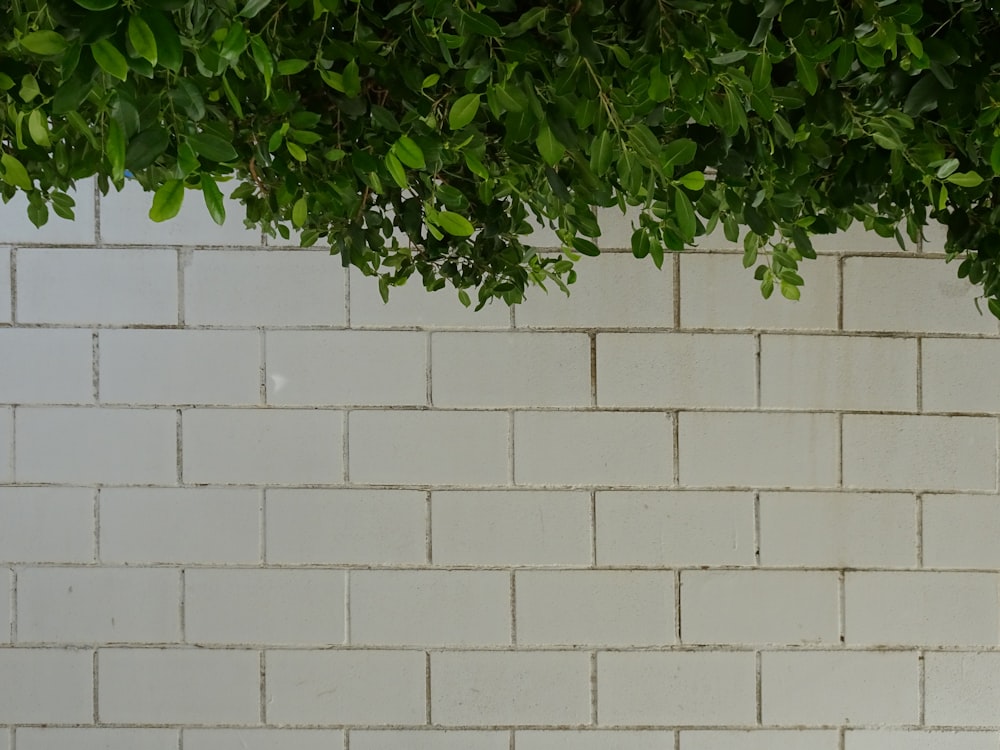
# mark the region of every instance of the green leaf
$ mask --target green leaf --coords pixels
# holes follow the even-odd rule
[[[396,142],[392,147],[392,151],[401,163],[409,167],[415,169],[424,169],[426,165],[424,154],[418,144],[410,137],[403,135]]]
[[[480,94],[466,94],[458,99],[453,103],[448,116],[449,126],[451,130],[460,130],[472,122],[478,112],[480,106],[481,98]]]
[[[126,150],[125,163],[126,168],[135,171],[142,169],[152,164],[166,149],[170,142],[169,134],[162,126],[154,126],[139,133],[129,142]]]
[[[202,173],[200,177],[200,182],[204,200],[209,213],[214,222],[220,226],[224,224],[226,216],[224,197],[215,180],[211,175]]]
[[[271,0],[248,0],[238,15],[245,18],[254,18],[265,8],[270,4]]]
[[[95,11],[101,11],[110,9],[114,7],[118,4],[118,0],[74,0],[76,4],[88,10]]]
[[[951,174],[947,179],[948,182],[959,186],[972,188],[977,187],[984,182],[984,178],[974,171]]]
[[[163,222],[176,216],[179,212],[183,201],[185,188],[182,180],[174,179],[165,182],[156,192],[154,196],[152,206],[149,212],[149,218],[155,222]]]
[[[946,160],[937,168],[936,177],[939,179],[944,179],[956,172],[960,165],[960,160],[953,158]]]
[[[170,18],[160,11],[144,9],[139,14],[150,29],[156,41],[157,60],[159,65],[174,72],[179,72],[183,61],[183,50],[177,30]]]
[[[463,31],[468,34],[486,37],[499,37],[503,35],[501,27],[495,20],[490,17],[478,12],[460,9],[460,25]]]
[[[123,81],[127,78],[129,69],[127,61],[123,54],[107,39],[102,39],[91,45],[91,52],[96,62],[106,73],[115,78]]]
[[[550,166],[554,166],[560,162],[565,152],[565,148],[554,135],[548,125],[543,123],[540,128],[538,136],[535,141],[538,150],[544,161]]]
[[[140,15],[132,15],[129,20],[128,27],[128,37],[137,54],[155,66],[158,60],[156,38],[148,24]]]
[[[267,45],[261,37],[256,35],[250,38],[250,44],[252,57],[256,66],[263,76],[265,81],[265,99],[270,96],[272,79],[276,69],[275,62]]]
[[[816,64],[797,53],[795,56],[797,80],[811,96],[817,93],[819,82]]]
[[[609,170],[613,157],[613,146],[611,134],[609,130],[604,130],[595,140],[592,146],[590,157],[590,168],[598,177],[602,176]]]
[[[307,155],[304,149],[296,143],[287,140],[285,143],[286,148],[291,156],[299,162],[307,162]]]
[[[474,230],[474,226],[462,215],[448,211],[442,211],[437,214],[435,223],[443,230],[449,234],[458,237],[467,237],[473,234]]]
[[[994,144],[991,150],[990,157],[990,162],[995,174],[1000,175],[1000,139],[994,143]]]
[[[232,143],[218,136],[207,133],[199,133],[188,136],[187,140],[198,155],[215,162],[228,162],[237,160],[239,155]]]
[[[581,237],[574,237],[571,242],[573,249],[585,256],[595,257],[600,255],[600,249],[591,241]]]
[[[28,120],[29,133],[32,139],[36,144],[45,148],[50,148],[51,142],[46,116],[41,109],[35,109],[30,114]]]
[[[342,77],[344,88],[344,93],[349,97],[354,98],[359,96],[361,92],[361,85],[359,73],[359,67],[357,61],[352,59],[345,68]]]
[[[107,137],[105,144],[105,153],[110,163],[113,181],[118,182],[124,179],[126,156],[126,143],[123,129],[117,120],[112,119],[109,125]]]
[[[293,205],[291,217],[293,226],[300,228],[304,226],[308,218],[308,200],[306,196],[302,196]]]
[[[68,47],[68,43],[64,37],[56,31],[46,30],[41,30],[26,35],[20,39],[21,46],[34,54],[45,56],[50,56],[57,55],[65,51]]]
[[[692,191],[699,191],[705,188],[706,181],[704,173],[700,171],[693,171],[684,175],[678,179],[678,182],[686,188]]]
[[[27,191],[32,191],[34,187],[33,183],[24,164],[11,154],[5,153],[0,158],[0,168],[2,168],[2,179],[9,184]]]
[[[674,199],[675,214],[682,238],[687,243],[691,243],[694,239],[695,234],[697,230],[697,221],[693,205],[687,195],[681,190],[675,190]]]
[[[662,153],[662,161],[664,168],[675,166],[682,166],[693,160],[697,152],[697,145],[693,140],[685,138],[680,138],[672,141],[665,146]]]
[[[301,59],[288,59],[277,62],[277,71],[279,75],[294,75],[302,71],[310,65],[309,61]]]
[[[409,185],[404,167],[394,153],[390,152],[385,155],[385,164],[393,180],[400,188],[405,189],[409,187]]]
[[[799,288],[793,284],[784,280],[780,280],[780,291],[785,298],[794,301],[800,300],[801,293]]]

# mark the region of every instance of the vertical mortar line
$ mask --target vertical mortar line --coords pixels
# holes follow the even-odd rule
[[[429,651],[425,651],[425,685],[426,711],[426,722],[429,726],[433,723],[432,714],[432,703],[431,696],[432,684],[431,661],[431,655]]]
[[[762,336],[759,331],[754,334],[754,402],[755,408],[760,409],[761,405],[761,356]]]
[[[916,409],[918,413],[923,412],[923,396],[922,359],[922,337],[918,336],[916,339],[916,354],[917,358],[916,367]]]
[[[845,256],[841,254],[837,256],[836,288],[837,290],[837,330],[844,331],[844,270]]]
[[[672,484],[677,487],[680,483],[680,469],[679,464],[680,454],[679,411],[668,412],[668,416],[672,421],[672,439],[673,443],[672,450]]]
[[[509,735],[508,742],[508,750],[515,750],[515,731],[512,729],[508,730]]]
[[[681,612],[681,593],[682,583],[680,570],[673,570],[674,596],[674,632],[675,642],[678,644],[683,644]]]
[[[344,483],[349,485],[351,481],[349,468],[350,452],[349,446],[350,446],[349,432],[350,428],[350,411],[346,410],[342,413],[343,439],[342,453],[343,471],[343,479]]]
[[[175,251],[177,256],[177,321],[179,326],[183,328],[186,324],[185,309],[185,267],[189,258],[194,251],[189,248],[179,248]]]
[[[515,571],[511,569],[510,574],[509,583],[510,621],[511,645],[517,646],[517,627],[516,604],[516,582]]]
[[[435,335],[431,332],[427,332],[425,344],[425,355],[426,359],[425,372],[426,381],[425,392],[425,402],[428,407],[433,407],[434,403],[433,398],[433,387],[432,374],[433,370],[432,353],[432,337]]]
[[[94,529],[94,555],[93,557],[95,562],[100,562],[102,558],[101,543],[101,504],[102,490],[99,488],[94,491],[93,517]]]
[[[18,589],[18,576],[16,568],[10,568],[10,592],[9,596],[10,614],[10,619],[8,626],[11,644],[16,643],[18,639],[18,615],[17,611]]]
[[[925,660],[926,652],[922,649],[918,651],[918,725],[925,726],[925,708],[926,704],[925,687],[926,679]]]
[[[260,491],[260,499],[258,513],[259,537],[259,563],[262,565],[267,565],[268,560],[267,541],[267,522],[268,500],[268,490],[263,487]]]
[[[266,677],[265,650],[259,651],[259,693],[260,723],[267,725],[266,706]]]
[[[754,652],[755,656],[755,708],[756,712],[755,721],[757,726],[762,726],[762,652],[758,650]]]
[[[182,409],[178,408],[176,411],[176,463],[177,485],[184,485],[183,468],[183,446],[182,423],[183,419],[182,414]]]
[[[596,490],[590,492],[590,522],[591,526],[590,530],[591,534],[591,566],[597,567],[597,531],[596,508]]]
[[[843,412],[836,412],[837,433],[836,437],[837,443],[837,487],[844,487],[844,416]]]
[[[923,528],[924,506],[924,497],[922,493],[917,493],[915,497],[916,527],[916,560],[918,568],[924,568],[924,539]]]
[[[760,491],[754,491],[753,500],[753,537],[755,565],[759,567],[761,563],[761,523],[760,500]]]
[[[97,181],[95,180],[93,188],[94,196],[94,240],[96,245],[99,246],[102,244],[101,228],[101,212],[100,210],[102,197],[100,191]]]
[[[351,588],[352,578],[350,569],[344,570],[344,645],[351,645],[352,641],[351,624]]]
[[[19,410],[15,405],[11,410],[11,424],[8,436],[11,448],[8,460],[8,472],[14,482],[18,481],[16,469],[17,437],[17,432],[16,423]]]
[[[508,482],[511,486],[516,484],[515,463],[515,413],[513,409],[508,412]]]
[[[17,294],[16,271],[16,258],[18,251],[16,248],[11,248],[9,255],[10,299],[10,309],[12,324],[16,325],[18,321],[17,316]]]
[[[267,405],[268,401],[267,384],[267,338],[266,331],[263,327],[259,327],[259,401],[260,405]]]
[[[92,381],[93,397],[96,404],[101,404],[100,387],[100,363],[99,340],[99,330],[92,330]]]
[[[589,332],[590,354],[590,370],[591,392],[591,406],[596,408],[598,404],[597,397],[597,335],[596,331]]]
[[[344,293],[345,315],[346,326],[349,330],[352,326],[351,313],[351,285],[350,281],[351,277],[349,270],[345,270]]]
[[[681,750],[681,739],[679,730],[675,730],[672,732],[673,738],[673,746],[674,750]]]
[[[99,711],[99,668],[98,649],[95,648],[92,654],[92,671],[93,675],[92,686],[92,711],[93,723],[100,726],[101,722]]]
[[[845,750],[846,742],[846,731],[844,727],[840,727],[838,730],[838,741],[837,746],[838,750]]]
[[[180,624],[181,642],[187,643],[186,622],[186,569],[180,568],[180,590],[179,613]]]
[[[679,253],[673,253],[672,267],[673,277],[672,281],[673,299],[673,329],[681,329],[681,259]]]
[[[350,740],[351,728],[345,728],[344,733],[343,750],[350,750]]]
[[[425,534],[426,556],[428,565],[434,565],[433,550],[433,492],[427,491],[425,499],[426,506],[425,513]]]
[[[591,724],[595,726],[598,724],[598,677],[597,650],[591,652],[590,665],[591,699]]]
[[[846,641],[846,575],[843,569],[838,572],[838,626],[839,642],[843,645]]]

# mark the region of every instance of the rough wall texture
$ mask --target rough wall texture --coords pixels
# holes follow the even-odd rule
[[[820,260],[808,264],[805,300],[764,302],[725,242],[670,261],[661,273],[621,252],[586,261],[573,297],[535,295],[524,307],[467,313],[451,297],[405,288],[385,307],[373,287],[321,252],[265,247],[257,233],[211,225],[194,197],[179,220],[159,227],[144,220],[148,198],[134,192],[99,200],[82,193],[79,222],[33,230],[17,204],[3,209],[0,226],[0,622],[0,710],[0,750],[995,750],[1000,747],[1000,500],[997,495],[1000,340],[995,320],[975,314],[969,289],[934,255],[940,237],[906,255],[865,233],[826,241]],[[608,250],[626,244],[626,224],[617,222],[601,241]]]

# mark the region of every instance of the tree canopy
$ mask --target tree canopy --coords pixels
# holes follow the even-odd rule
[[[948,226],[947,252],[1000,318],[1000,10],[982,0],[570,0],[556,3],[509,0],[8,0],[0,11],[0,193],[5,200],[23,190],[32,222],[42,226],[51,212],[72,218],[71,186],[95,175],[104,193],[133,178],[153,194],[149,216],[158,221],[175,217],[189,191],[198,191],[216,222],[225,221],[224,187],[246,205],[247,222],[284,237],[298,231],[303,246],[325,241],[342,260],[377,278],[383,296],[416,273],[431,291],[452,284],[465,304],[518,303],[531,284],[565,286],[575,279],[574,261],[599,253],[597,207],[637,208],[631,251],[657,264],[718,228],[741,245],[763,293],[800,297],[802,259],[816,257],[809,236],[837,232],[856,222],[884,237],[917,239],[932,218]],[[531,220],[554,228],[563,248],[543,253],[530,245]]]

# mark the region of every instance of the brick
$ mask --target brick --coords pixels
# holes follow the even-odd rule
[[[426,562],[426,498],[423,492],[387,490],[273,490],[267,491],[265,532],[267,561],[273,564],[398,564]]]
[[[600,406],[715,407],[754,407],[755,345],[752,336],[738,335],[669,333],[598,334],[597,341],[597,401]]]
[[[997,707],[1000,703],[1000,653],[984,653],[954,652],[946,653],[928,652],[925,657],[925,724],[930,725],[959,726],[995,726],[997,722]]]
[[[355,644],[394,645],[502,645],[511,643],[510,618],[510,575],[501,571],[359,571],[350,572],[350,600],[351,642]]]
[[[266,716],[268,722],[283,724],[423,724],[425,720],[425,654],[417,651],[273,651],[266,654],[266,681],[267,689]]]
[[[237,331],[150,330],[113,330],[100,332],[100,398],[105,403],[162,404],[257,404],[260,400],[260,339],[255,332]]]
[[[671,571],[520,571],[515,575],[517,644],[574,645],[590,644],[632,646],[672,644],[675,640],[674,577]]]
[[[92,652],[56,649],[0,648],[0,674],[4,675],[0,683],[0,722],[8,724],[90,723],[93,719],[93,683]]]
[[[995,420],[986,418],[925,416],[855,415],[847,414],[843,421],[843,480],[845,486],[888,489],[995,489],[997,484],[997,430]]]
[[[894,731],[890,730],[876,731],[852,730],[845,733],[845,750],[996,750],[998,743],[998,736],[996,732],[911,731]]]
[[[339,730],[242,728],[238,729],[188,729],[184,731],[184,750],[335,750],[343,746],[343,732]]]
[[[915,410],[917,403],[917,382],[916,373],[917,351],[915,339],[831,336],[788,336],[764,335],[761,339],[761,405],[766,408],[869,410]]]
[[[266,336],[267,366],[267,403],[282,405],[424,405],[427,399],[426,338],[425,334],[405,332],[312,331],[269,331]]]
[[[838,484],[838,429],[836,417],[830,414],[775,413],[683,413],[679,414],[679,446],[680,480],[684,486],[830,487]]]
[[[140,747],[144,750],[175,750],[178,746],[178,731],[173,729],[131,728],[43,728],[21,727],[16,730],[17,750],[135,750]]]
[[[17,599],[18,640],[24,642],[87,643],[165,642],[179,641],[181,637],[180,608],[180,576],[178,571],[169,569],[107,569],[46,567],[24,569],[19,572]]]
[[[673,747],[673,732],[649,730],[637,731],[581,730],[551,730],[545,731],[527,730],[516,732],[515,739],[517,750],[607,750],[611,748],[618,750],[666,750]]]
[[[682,571],[681,576],[681,637],[685,643],[710,644],[813,644],[839,642],[838,605],[838,576],[833,572],[783,571]]]
[[[435,564],[450,565],[588,565],[591,561],[591,527],[589,494],[579,492],[475,491],[433,492],[431,504],[433,555]]]
[[[193,409],[185,411],[182,418],[184,480],[191,483],[274,484],[336,483],[343,479],[343,414],[334,411],[290,410]]]
[[[762,685],[762,719],[765,724],[905,725],[918,723],[918,654],[901,652],[792,651],[788,652],[763,652],[761,665]]]
[[[598,654],[597,675],[598,724],[603,725],[746,725],[755,722],[755,662],[753,653],[671,652],[604,652]]]
[[[50,210],[48,222],[41,227],[35,227],[28,218],[27,210],[28,204],[27,196],[23,192],[17,191],[9,203],[0,204],[0,224],[3,228],[1,241],[18,245],[30,244],[47,245],[80,244],[94,244],[95,238],[94,182],[88,178],[77,183],[76,189],[67,191],[75,202],[74,220],[63,219]]]
[[[923,406],[924,411],[993,413],[1000,412],[1000,395],[990,388],[983,388],[982,374],[1000,370],[1000,341],[983,339],[940,339],[928,338],[923,340],[921,366]]]
[[[997,575],[982,573],[945,573],[923,571],[919,572],[848,572],[845,581],[846,639],[848,643],[926,645],[995,645],[1000,624],[1000,596]]]
[[[261,326],[343,326],[346,322],[343,269],[338,259],[331,258],[328,253],[310,250],[224,251],[193,251],[186,261],[184,269],[185,319],[188,325]]]
[[[178,321],[178,293],[177,256],[174,250],[137,248],[133,249],[28,249],[17,252],[17,319],[22,323],[92,324],[117,325],[176,325]]]
[[[260,720],[260,660],[257,652],[240,650],[172,649],[104,649],[98,652],[98,715],[101,722],[139,724],[228,724],[255,723]]]
[[[553,284],[548,284],[548,294],[537,287],[527,290],[525,301],[515,309],[515,323],[517,328],[673,328],[673,269],[669,262],[659,271],[648,262],[638,262],[629,254],[606,254],[595,258],[586,258],[577,264],[578,281],[570,287],[569,298]]]
[[[7,248],[0,248],[0,324],[11,322],[13,313],[11,295],[11,278],[10,274],[11,258],[11,251]]]
[[[831,234],[821,234],[811,235],[810,239],[817,253],[851,253],[870,252],[899,254],[903,252],[895,238],[882,237],[877,232],[865,229],[862,223],[856,222],[847,229]],[[906,235],[905,226],[901,230],[906,249],[911,252],[917,250],[917,245]]]
[[[590,683],[590,656],[584,652],[470,652],[450,651],[431,653],[431,717],[434,724],[453,725],[497,725],[576,724],[589,723],[591,710]]]
[[[753,329],[837,329],[837,258],[823,257],[803,263],[801,271],[805,281],[800,301],[791,302],[777,294],[767,301],[762,298],[759,283],[754,280],[752,269],[744,269],[737,254],[685,254],[680,257],[681,279],[681,328]]]
[[[491,301],[480,311],[464,307],[458,299],[455,290],[449,287],[433,293],[428,293],[418,277],[401,287],[390,288],[390,303],[384,303],[373,280],[352,269],[351,279],[350,318],[352,327],[407,328],[427,329],[444,328],[485,329],[501,329],[510,328],[511,320],[510,308],[500,300]]]
[[[843,271],[844,328],[848,330],[973,333],[997,333],[997,322],[989,316],[980,316],[972,302],[978,291],[965,280],[956,278],[953,271],[945,266],[940,259],[908,258],[865,258],[846,258]],[[893,288],[909,290],[907,294],[895,295],[886,293],[886,279],[892,278]]]
[[[437,406],[588,406],[591,401],[590,362],[590,341],[585,334],[557,333],[486,333],[438,332],[431,336],[432,386],[433,403]],[[477,375],[470,377],[472,362]]]
[[[509,750],[510,744],[508,731],[484,731],[457,729],[455,730],[353,730],[350,737],[352,750]]]
[[[661,485],[672,483],[673,432],[669,415],[657,413],[587,411],[583,412],[520,412],[515,415],[514,430],[515,483],[530,485]]]
[[[92,336],[89,330],[12,329],[0,329],[0,401],[13,404],[52,403],[82,404],[94,402]]]
[[[773,730],[759,729],[722,731],[707,730],[685,731],[680,732],[680,750],[718,750],[722,748],[726,750],[839,750],[838,738],[836,731],[810,730]]]
[[[506,484],[508,475],[508,416],[502,412],[356,411],[350,414],[350,480],[355,483],[390,484],[461,484],[494,485]]]
[[[177,470],[176,417],[174,411],[77,408],[20,408],[17,414],[16,434],[17,448],[15,471],[18,482],[130,484],[134,483],[175,483]]]
[[[642,207],[628,206],[623,213],[617,206],[611,207],[598,207],[596,212],[603,234],[595,241],[600,248],[631,251],[631,236],[642,212]],[[720,224],[712,233],[696,238],[694,243],[687,248],[685,252],[695,252],[699,250],[742,250],[742,240],[733,243],[725,238],[723,229]],[[647,259],[639,262],[651,264],[651,260]]]
[[[14,427],[14,413],[12,409],[6,408],[0,408],[0,482],[8,482],[12,480],[14,475],[14,453],[13,449]]]
[[[100,495],[100,549],[102,562],[133,564],[149,563],[242,564],[260,562],[260,493],[256,490],[185,488],[104,488]]]
[[[194,569],[185,573],[185,633],[188,641],[198,643],[258,643],[291,645],[342,644],[345,636],[345,583],[343,570],[224,570]]]
[[[596,552],[598,565],[661,566],[692,564],[719,565],[751,565],[755,562],[753,496],[748,493],[718,492],[628,492],[613,491],[596,493]]]
[[[912,495],[888,493],[868,494],[844,493],[789,493],[761,493],[760,498],[760,562],[767,566],[807,566],[841,568],[864,567],[912,567],[916,565],[917,546],[916,500]]]
[[[996,540],[1000,535],[1000,506],[995,496],[941,495],[931,495],[923,497],[923,563],[928,568],[1000,568],[1000,546],[996,545]]]
[[[245,210],[238,202],[227,198],[225,206],[227,217],[225,224],[220,227],[212,220],[202,200],[196,194],[190,193],[176,218],[165,222],[154,222],[148,218],[153,196],[135,183],[127,182],[124,191],[110,191],[100,199],[101,219],[101,238],[104,243],[119,244],[215,245],[261,246],[262,236],[260,229],[249,229],[244,226]],[[227,195],[236,187],[236,182],[221,186]]]
[[[40,562],[85,563],[94,561],[94,491],[85,489],[54,487],[0,487],[0,561],[13,562]]]

